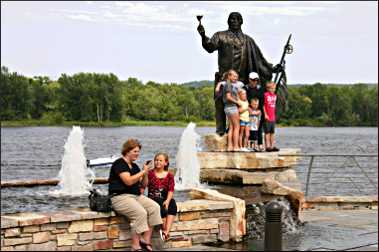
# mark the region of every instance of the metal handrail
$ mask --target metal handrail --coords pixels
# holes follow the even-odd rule
[[[304,157],[321,156],[346,156],[363,157],[378,157],[378,154],[279,154],[279,156],[297,156]]]
[[[364,170],[359,164],[355,158],[358,157],[378,157],[378,154],[310,154],[304,153],[302,154],[279,154],[279,156],[290,156],[305,157],[309,157],[311,158],[309,164],[307,172],[306,187],[305,192],[305,196],[307,196],[309,191],[309,184],[311,177],[312,170],[313,164],[315,157],[344,157],[351,158],[352,160],[357,166],[365,176],[371,184],[375,187],[377,187],[377,185]],[[351,182],[352,183],[354,187],[360,191],[360,190],[352,180],[349,176],[350,183]],[[341,167],[340,168],[345,165],[346,161],[345,161]],[[333,173],[334,175],[334,170]]]

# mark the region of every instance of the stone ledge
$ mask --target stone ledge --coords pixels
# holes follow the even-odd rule
[[[20,226],[36,225],[41,224],[50,223],[50,218],[49,216],[42,213],[36,213],[28,212],[26,213],[20,213],[5,215],[6,216],[1,216],[1,228],[10,227],[16,227],[13,225]],[[5,223],[3,227],[3,219]]]
[[[86,208],[79,208],[70,210],[45,213],[19,213],[2,216],[1,250],[46,251],[71,251],[83,250],[87,251],[100,250],[129,250],[131,245],[131,235],[130,224],[127,219],[122,216],[116,216],[115,212],[103,213],[94,212]],[[235,220],[233,215],[235,203],[231,201],[231,196],[218,193],[215,200],[207,198],[199,198],[178,203],[178,212],[171,229],[171,240],[167,243],[163,244],[159,237],[158,228],[154,229],[152,240],[153,245],[156,250],[171,248],[189,247],[193,244],[222,241],[227,242],[234,238],[230,232]],[[239,203],[245,203],[238,198]]]
[[[329,203],[327,202],[333,203],[340,202],[353,203],[357,202],[362,203],[368,202],[369,203],[378,203],[378,195],[373,195],[369,196],[323,196],[311,197],[306,199],[306,202],[313,203],[322,202]]]
[[[71,209],[66,211],[61,211],[42,213],[29,213],[29,212],[13,214],[1,215],[1,229],[15,227],[50,223],[65,222],[81,220],[87,220],[104,218],[116,216],[117,214],[113,211],[106,213],[92,211],[88,208],[79,208],[75,209]],[[216,201],[201,199],[195,200],[190,200],[182,202],[177,202],[178,212],[184,212],[199,211],[208,210],[212,211],[217,210],[222,210],[233,209],[233,204],[230,202],[224,201]]]
[[[14,227],[18,227],[19,225],[19,223],[17,219],[9,217],[10,216],[1,216],[1,229]]]
[[[312,210],[310,209],[319,210],[350,210],[373,209],[378,209],[378,197],[376,194],[371,196],[322,196],[307,198],[303,205],[303,209]]]
[[[197,200],[190,200],[182,202],[177,202],[178,212],[187,212],[194,211],[211,210],[232,209],[233,209],[233,204],[232,202],[224,201],[216,201],[200,199],[195,199]]]

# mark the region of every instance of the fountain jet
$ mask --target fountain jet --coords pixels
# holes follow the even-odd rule
[[[200,136],[195,131],[196,123],[190,122],[185,129],[182,134],[179,145],[178,150],[176,157],[176,164],[177,170],[175,178],[176,189],[180,190],[184,190],[189,189],[200,186],[200,164],[197,155],[197,144],[200,140]]]
[[[58,175],[59,182],[58,185],[58,189],[50,193],[54,195],[75,196],[88,195],[95,177],[94,173],[91,169],[87,168],[86,159],[84,155],[83,134],[83,130],[77,126],[73,126],[73,127],[64,146],[64,154],[62,160],[61,168]]]

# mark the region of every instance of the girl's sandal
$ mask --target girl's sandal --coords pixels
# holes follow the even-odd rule
[[[160,237],[162,241],[165,241],[165,234],[163,230],[161,229],[159,229],[159,231]]]
[[[163,232],[164,240],[167,241],[171,238],[170,237],[169,233]]]

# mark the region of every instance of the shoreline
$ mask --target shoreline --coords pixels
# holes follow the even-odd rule
[[[34,127],[38,126],[67,127],[75,126],[88,127],[96,127],[100,128],[105,127],[114,127],[137,126],[151,126],[174,127],[186,127],[190,121],[149,121],[131,120],[127,120],[120,122],[109,121],[99,122],[92,121],[88,122],[78,121],[64,121],[59,123],[43,121],[39,120],[20,120],[18,121],[1,121],[1,128],[6,127]],[[369,128],[378,126],[362,125],[321,125],[317,123],[315,124],[310,123],[300,124],[296,122],[292,124],[285,123],[281,124],[276,124],[276,127],[280,128],[283,127],[316,127],[320,128],[329,127],[343,127],[341,128],[350,127],[365,127]],[[215,121],[195,121],[196,127],[215,127],[216,125]]]
[[[86,127],[113,127],[136,126],[153,126],[182,127],[186,127],[189,122],[183,121],[148,121],[130,120],[119,122],[108,121],[102,122],[98,122],[66,121],[59,123],[48,122],[37,120],[21,120],[19,121],[1,121],[1,127],[29,127],[42,126],[65,127],[77,126]],[[215,127],[215,121],[198,121],[200,122],[195,122],[197,126],[202,127]]]

